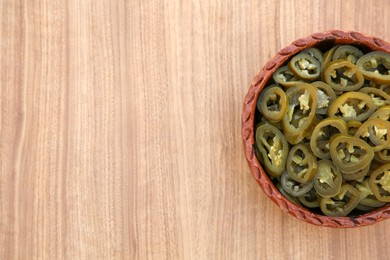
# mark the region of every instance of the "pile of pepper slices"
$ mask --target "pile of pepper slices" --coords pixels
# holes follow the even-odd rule
[[[286,65],[277,69],[267,87],[262,90],[256,105],[260,113],[255,129],[256,155],[280,191],[292,202],[314,209],[318,208],[327,216],[346,216],[352,212],[359,214],[383,206],[390,201],[390,55],[380,51],[364,53],[358,47],[350,45],[336,45],[323,54],[318,48],[309,48],[297,54],[288,61]]]

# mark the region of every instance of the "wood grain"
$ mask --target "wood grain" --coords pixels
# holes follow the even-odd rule
[[[384,0],[278,1],[153,1],[1,0],[0,5],[1,22],[0,83],[0,259],[286,259],[386,259],[389,254],[390,220],[368,227],[346,230],[319,228],[299,221],[284,213],[263,194],[251,175],[244,156],[241,137],[241,112],[243,100],[252,79],[270,57],[295,39],[316,32],[332,29],[354,30],[375,35],[390,42],[390,3]]]

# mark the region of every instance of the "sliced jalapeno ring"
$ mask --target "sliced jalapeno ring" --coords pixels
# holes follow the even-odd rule
[[[263,163],[268,173],[272,176],[277,177],[281,175],[285,169],[285,166],[289,150],[287,142],[282,132],[275,127],[269,124],[265,123],[258,126],[256,130],[256,143],[260,156],[259,160]]]
[[[286,95],[288,98],[288,106],[287,111],[283,119],[282,123],[282,127],[287,140],[292,144],[296,144],[303,140],[309,132],[311,128],[314,124],[315,114],[318,100],[315,87],[310,84],[304,83],[300,84],[290,88],[286,91]]]
[[[390,84],[390,55],[384,52],[380,51],[374,51],[366,54],[359,58],[356,64],[359,69],[366,79],[371,80],[377,83],[382,84]]]
[[[330,143],[330,154],[333,162],[339,170],[345,173],[353,173],[362,169],[371,162],[374,156],[374,153],[370,145],[361,139],[346,135],[338,134],[331,138]]]
[[[316,172],[317,168],[317,162],[316,158],[307,147],[303,144],[297,144],[291,148],[287,161],[286,167],[289,174],[291,178],[298,182],[302,183],[306,183],[311,180],[314,176]]]
[[[360,195],[358,190],[352,186],[348,184],[344,184],[341,188],[339,193],[335,196],[331,197],[326,197],[322,198],[320,203],[320,207],[323,213],[328,216],[339,217],[343,217],[348,215],[359,203],[360,199]]]
[[[300,53],[306,53],[310,55],[316,59],[321,65],[323,61],[323,53],[317,48],[309,48],[304,50]]]
[[[293,72],[296,77],[304,80],[308,80],[312,81],[316,79],[320,76],[320,62],[315,58],[309,54],[307,53],[299,53],[292,58],[288,65],[291,72]]]
[[[348,129],[348,133],[353,136],[354,134],[355,136],[355,134],[362,124],[362,122],[354,120],[350,120],[352,121],[348,121],[347,124]]]
[[[320,122],[316,125],[311,136],[310,142],[310,146],[313,153],[318,157],[322,159],[330,159],[331,157],[329,151],[329,142],[332,136],[339,133],[347,135],[348,131],[346,122],[341,119],[337,118],[326,118]]]
[[[390,95],[390,85],[380,85],[379,88],[381,90],[387,94]]]
[[[390,105],[385,106],[381,107],[373,113],[370,117],[371,118],[379,118],[386,121],[390,121]]]
[[[382,206],[386,205],[386,202],[380,201],[374,196],[376,195],[370,195],[363,199],[361,199],[360,204],[371,207],[376,208],[382,207]]]
[[[318,101],[317,105],[317,109],[316,113],[319,114],[326,114],[329,107],[336,98],[336,95],[333,89],[327,84],[321,81],[316,81],[311,83],[313,86],[317,88],[316,92],[317,92]]]
[[[360,200],[359,205],[373,209],[384,206],[386,202],[379,201],[375,196],[369,184],[369,178],[365,178],[363,182],[356,184],[355,187],[359,190],[360,194]],[[361,209],[357,207],[357,209],[363,210]]]
[[[372,173],[369,180],[369,185],[375,196],[379,201],[386,202],[390,202],[390,163],[383,165]]]
[[[377,118],[371,118],[364,122],[357,131],[354,136],[357,138],[360,138],[367,142],[372,148],[374,152],[376,152],[386,148],[390,146],[390,122]]]
[[[381,107],[390,104],[390,95],[379,89],[370,87],[365,87],[359,90],[359,91],[366,94],[370,96],[373,102],[376,107]]]
[[[285,92],[281,88],[276,86],[272,86],[272,87],[265,89],[258,101],[257,105],[259,109],[263,116],[271,122],[278,122],[282,120],[286,112],[288,103],[287,98]]]
[[[363,56],[363,52],[361,51],[357,48],[353,46],[349,45],[343,45],[338,48],[335,51],[333,55],[333,60],[337,60],[341,59],[346,60],[354,64],[356,64],[357,60],[362,56]]]
[[[299,83],[302,83],[302,81],[297,78],[296,77],[291,71],[288,66],[283,66],[276,70],[273,75],[273,78],[275,82],[287,88],[295,85]]]
[[[358,92],[346,92],[340,96],[333,102],[328,111],[328,116],[331,117],[335,116],[341,118],[346,121],[354,120],[359,121],[363,121],[370,117],[373,113],[376,107],[373,102],[371,98],[366,94]]]
[[[317,173],[314,177],[313,181],[314,185],[314,189],[316,190],[318,194],[324,197],[330,197],[334,196],[338,194],[340,190],[342,182],[342,176],[337,168],[331,161],[327,160],[322,160],[317,163],[318,164],[317,169]]]
[[[295,204],[301,206],[302,206],[300,200],[296,197],[292,196],[285,191],[280,183],[278,183],[277,182],[276,187],[280,193],[284,196],[289,200]]]
[[[347,181],[356,180],[357,180],[366,176],[370,168],[370,164],[368,164],[368,165],[361,169],[357,171],[350,173],[341,172],[343,179]]]
[[[364,205],[359,203],[356,207],[356,209],[360,211],[367,212],[371,211],[375,209],[375,207],[372,207]]]
[[[315,208],[320,206],[320,198],[315,189],[312,188],[312,189],[303,195],[299,196],[298,198],[301,203],[305,206],[309,208]]]
[[[292,196],[298,197],[303,195],[313,188],[313,183],[314,182],[310,181],[306,183],[302,183],[298,182],[291,178],[289,174],[286,172],[282,174],[281,180],[281,184],[284,190]]]
[[[353,91],[358,89],[362,87],[364,83],[364,78],[362,73],[358,69],[355,65],[348,61],[341,60],[337,60],[329,63],[323,72],[323,77],[324,81],[328,84],[336,91]]]
[[[374,158],[375,160],[380,162],[383,163],[390,163],[390,148],[386,148],[388,149],[383,149],[379,151],[376,152],[374,156]]]
[[[324,53],[323,61],[322,66],[322,72],[323,72],[325,68],[332,60],[333,56],[335,52],[340,46],[341,45],[337,45],[333,47],[329,50]]]

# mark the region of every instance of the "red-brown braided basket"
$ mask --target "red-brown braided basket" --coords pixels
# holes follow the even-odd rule
[[[320,45],[331,46],[337,44],[359,44],[367,47],[372,50],[378,50],[390,53],[390,44],[376,37],[363,34],[358,32],[348,31],[333,30],[326,32],[313,34],[295,41],[290,45],[280,50],[272,59],[268,61],[260,72],[256,75],[244,100],[242,119],[242,133],[245,155],[249,164],[252,174],[267,196],[273,200],[282,210],[299,219],[315,225],[322,226],[339,228],[350,227],[356,227],[370,225],[385,219],[390,218],[390,205],[387,205],[374,211],[354,217],[332,217],[316,214],[291,202],[280,193],[271,181],[256,157],[253,150],[254,140],[254,122],[256,107],[256,102],[259,94],[275,71],[279,67],[295,54],[307,48]]]

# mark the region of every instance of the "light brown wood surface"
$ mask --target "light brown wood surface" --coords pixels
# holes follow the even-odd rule
[[[241,137],[241,111],[244,97],[252,79],[270,57],[297,38],[329,29],[358,30],[390,41],[390,2],[385,0],[344,1],[204,1],[46,0],[0,0],[1,63],[0,68],[0,259],[264,259],[388,259],[390,252],[390,220],[365,228],[342,230],[315,227],[285,214],[265,196],[251,175],[244,156]]]

